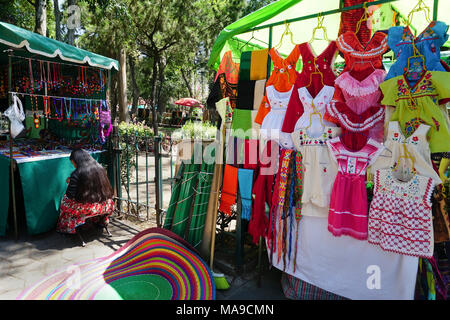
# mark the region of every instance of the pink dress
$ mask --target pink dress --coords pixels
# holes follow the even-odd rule
[[[385,148],[373,139],[369,138],[366,144],[359,150],[350,150],[345,146],[340,137],[326,141],[331,154],[338,165],[338,172],[333,185],[330,201],[328,220],[328,230],[335,236],[348,235],[357,239],[362,240],[367,239],[368,229],[368,205],[366,189],[366,170],[376,159],[383,150]]]
[[[335,92],[333,102],[327,105],[327,110],[324,118],[329,121],[335,122],[341,126],[344,132],[350,132],[345,136],[344,141],[348,146],[352,146],[352,148],[359,149],[366,143],[367,137],[372,138],[381,143],[383,142],[384,130],[384,108],[379,102],[382,94],[379,86],[384,80],[386,74],[385,70],[377,69],[363,80],[359,81],[346,72],[340,75],[335,82]]]

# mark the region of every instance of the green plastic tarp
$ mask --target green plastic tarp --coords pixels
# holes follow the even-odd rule
[[[233,59],[238,62],[242,51],[249,50],[249,46],[259,46],[267,48],[269,41],[269,28],[262,28],[251,33],[251,29],[274,24],[272,31],[272,47],[279,45],[278,50],[282,56],[288,55],[296,44],[309,41],[312,37],[313,28],[317,26],[318,21],[316,17],[298,21],[294,21],[290,23],[289,27],[293,34],[292,42],[290,37],[281,37],[286,28],[284,22],[293,19],[315,15],[321,12],[337,11],[333,14],[325,15],[323,23],[326,29],[328,39],[336,39],[339,30],[341,13],[337,12],[340,7],[341,0],[278,0],[238,20],[227,26],[221,31],[212,48],[208,65],[217,71],[222,57],[229,49],[233,52]],[[372,24],[373,30],[385,30],[392,26],[393,14],[398,15],[405,20],[409,13],[417,4],[417,0],[393,0],[385,3],[377,2],[377,6],[367,6],[372,13],[372,18],[367,23]],[[430,9],[429,14],[431,20],[435,14],[438,20],[450,25],[450,1],[446,0],[437,1],[436,12],[434,12],[435,0],[424,0],[425,5]],[[412,17],[411,29],[420,32],[428,25],[424,12],[416,12]],[[315,41],[312,48],[317,52],[321,52],[328,43]],[[236,48],[236,42],[246,43],[248,47]],[[322,38],[322,31],[320,30],[315,34]],[[443,46],[450,47],[450,40]],[[405,25],[403,20],[401,25]]]
[[[117,71],[119,70],[119,65],[118,61],[113,59],[78,48],[63,42],[58,41],[18,27],[4,22],[0,22],[0,48],[1,52],[6,49],[22,49],[26,50],[26,56],[40,55],[48,59],[58,59],[72,63],[83,64],[87,64],[94,67]]]

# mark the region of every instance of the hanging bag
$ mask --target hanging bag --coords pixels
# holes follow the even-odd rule
[[[110,111],[106,103],[104,100],[101,102],[102,106],[100,109],[99,116],[99,136],[101,143],[105,143],[106,139],[110,134],[112,130],[111,118]],[[102,110],[104,106],[106,110]],[[105,128],[108,131],[104,132]]]
[[[18,136],[25,128],[22,122],[25,118],[25,115],[23,109],[22,103],[18,97],[17,97],[14,93],[12,97],[13,101],[11,105],[4,113],[5,116],[9,118],[11,125],[11,134],[12,138],[14,138]]]

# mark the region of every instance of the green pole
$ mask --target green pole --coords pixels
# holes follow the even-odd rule
[[[9,135],[10,159],[10,167],[11,187],[12,199],[13,209],[14,229],[15,239],[17,242],[18,238],[17,214],[16,206],[15,187],[14,172],[15,164],[13,156],[13,141],[11,129],[11,122],[9,122],[9,131],[10,137]],[[9,54],[8,59],[8,91],[12,91],[12,68],[11,57]],[[8,102],[10,106],[12,102],[12,95],[10,92],[8,95]]]
[[[436,21],[438,18],[438,6],[439,0],[434,0],[433,9],[433,21]]]

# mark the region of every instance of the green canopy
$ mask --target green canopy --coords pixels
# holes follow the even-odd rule
[[[111,70],[119,71],[119,64],[117,60],[111,59],[70,45],[38,34],[18,27],[4,22],[0,22],[0,51],[2,52],[6,49],[22,49],[26,50],[26,55],[34,55],[36,54],[45,57],[50,60],[53,59],[60,59],[68,62],[80,64],[87,64],[91,66]]]
[[[212,48],[208,65],[217,70],[222,56],[226,51],[231,50],[235,61],[239,63],[240,52],[246,50],[251,46],[259,46],[267,48],[270,41],[269,27],[272,27],[272,47],[277,47],[281,55],[288,55],[296,44],[309,41],[312,37],[313,28],[317,26],[317,14],[324,13],[324,25],[327,30],[327,39],[337,39],[340,23],[340,8],[343,1],[339,0],[278,0],[252,13],[229,25],[222,30]],[[392,24],[394,14],[401,17],[401,24],[404,25],[404,20],[417,3],[417,0],[376,0],[368,4],[369,10],[373,11],[371,22],[373,30],[388,29]],[[450,0],[424,0],[425,5],[429,8],[430,19],[435,19],[450,24]],[[428,25],[424,12],[418,12],[413,15],[411,29],[420,32]],[[328,43],[314,41],[313,48],[317,52],[323,50]],[[293,38],[287,37],[281,37],[286,28],[285,22],[290,23],[289,27],[293,34]],[[322,38],[323,32],[319,29],[316,35]],[[248,47],[241,48],[237,43],[244,43]],[[450,41],[446,42],[445,47],[450,47]]]

